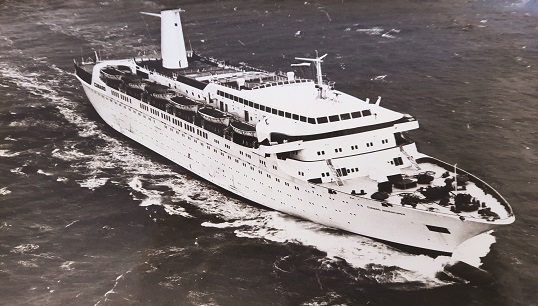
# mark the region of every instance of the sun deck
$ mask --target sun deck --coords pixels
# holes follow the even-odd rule
[[[175,79],[179,76],[181,76],[205,83],[215,83],[237,89],[244,89],[249,90],[269,87],[293,83],[310,82],[313,80],[297,78],[290,79],[286,76],[275,72],[270,72],[249,66],[243,63],[236,65],[231,64],[226,61],[221,61],[211,58],[201,57],[197,55],[193,55],[189,60],[189,68],[171,69],[162,67],[162,60],[158,58],[141,58],[135,59],[138,65],[147,69],[169,77]]]

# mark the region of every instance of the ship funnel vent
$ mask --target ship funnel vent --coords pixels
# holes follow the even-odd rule
[[[188,67],[187,55],[182,28],[180,16],[181,9],[172,9],[168,10],[164,10],[159,14],[141,12],[142,14],[159,17],[161,18],[161,50],[164,68],[173,69],[185,68]]]

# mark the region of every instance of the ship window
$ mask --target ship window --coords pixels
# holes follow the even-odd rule
[[[308,118],[308,123],[313,124],[315,124],[316,123],[315,118]]]
[[[278,110],[278,115],[283,117],[284,115],[284,111]]]
[[[362,116],[360,111],[356,111],[358,112],[352,112],[351,114],[352,118],[358,118]]]
[[[259,108],[260,110],[265,111],[265,106],[264,105],[260,105]]]
[[[300,116],[300,121],[304,122],[308,121],[307,120],[305,116]]]
[[[329,116],[329,121],[332,122],[339,121],[340,119],[339,120],[339,115],[331,115],[333,116]]]
[[[287,118],[291,118],[291,113],[287,112],[285,112],[285,117]]]
[[[430,225],[426,225],[429,230],[432,231],[440,233],[450,234],[450,232],[447,228],[441,227]]]
[[[248,106],[252,107],[253,106],[253,102],[252,101],[248,101]]]
[[[346,114],[341,114],[340,117],[341,120],[347,120],[351,118],[350,114],[348,113],[344,113]]]
[[[272,111],[271,107],[266,107],[266,110],[265,111],[269,113],[273,112]]]
[[[292,114],[292,118],[295,120],[299,120],[299,116],[296,114]]]
[[[320,174],[323,176],[321,177],[325,177],[325,173]]]
[[[403,161],[401,157],[398,157],[393,159],[395,165],[398,166],[403,164]]]
[[[371,111],[369,110],[364,110],[363,112],[362,110],[362,115],[365,116],[370,116],[371,115]]]
[[[254,104],[254,108],[259,109],[259,104],[255,103]]]
[[[327,123],[328,121],[327,117],[318,117],[317,119],[317,123],[320,124]]]
[[[272,114],[277,114],[278,112],[278,110],[273,108],[272,110]]]

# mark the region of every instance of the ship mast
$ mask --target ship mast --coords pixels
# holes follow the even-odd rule
[[[317,80],[317,87],[319,91],[319,93],[318,98],[322,99],[326,98],[325,94],[325,90],[323,87],[323,79],[322,75],[321,64],[323,60],[328,54],[324,54],[323,56],[319,57],[317,55],[317,50],[316,53],[316,58],[299,58],[297,57],[294,59],[304,61],[311,62],[315,63]]]

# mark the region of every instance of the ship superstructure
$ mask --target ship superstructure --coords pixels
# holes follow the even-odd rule
[[[185,50],[181,27],[180,10],[166,10],[158,14],[147,14],[161,18],[162,57],[102,61],[97,58],[94,63],[75,64],[76,74],[93,106],[106,123],[116,130],[205,179],[240,196],[270,208],[326,225],[381,240],[450,254],[463,241],[502,224],[513,223],[514,215],[507,201],[494,189],[473,175],[437,159],[418,152],[415,144],[405,133],[420,126],[413,116],[392,111],[380,106],[380,98],[375,101],[362,100],[335,89],[333,84],[322,79],[321,66],[325,56],[297,59],[307,65],[314,65],[318,74],[315,80],[299,78],[293,72],[277,73],[206,57]]]

